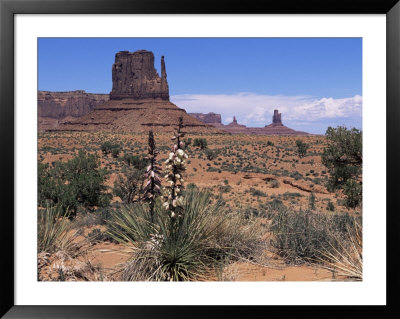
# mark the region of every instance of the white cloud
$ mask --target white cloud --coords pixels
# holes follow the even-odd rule
[[[355,122],[360,122],[362,113],[362,98],[359,94],[349,98],[335,99],[330,97],[317,99],[310,96],[293,96],[271,95],[262,95],[250,93],[236,93],[238,94],[226,95],[187,94],[171,96],[171,101],[188,112],[198,112],[203,113],[214,112],[222,115],[222,122],[226,124],[230,123],[235,115],[240,124],[256,127],[264,126],[271,123],[274,109],[278,109],[282,116],[282,120],[285,125],[289,123],[301,125],[316,123],[322,121],[332,120],[332,123],[341,118],[354,119]]]

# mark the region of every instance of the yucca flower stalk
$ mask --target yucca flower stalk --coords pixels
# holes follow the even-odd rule
[[[151,222],[154,223],[154,207],[155,201],[157,196],[161,195],[161,181],[159,177],[160,172],[160,168],[157,162],[157,156],[159,152],[156,149],[154,137],[153,132],[149,130],[148,145],[148,156],[145,158],[149,160],[149,164],[146,171],[146,181],[144,189],[144,194],[143,201],[147,202],[150,208],[150,212]]]
[[[170,213],[170,217],[174,219],[178,216],[182,216],[183,212],[183,199],[182,193],[184,189],[184,182],[183,175],[186,170],[186,159],[188,158],[187,154],[183,151],[184,144],[181,140],[185,134],[182,130],[183,126],[183,117],[179,118],[178,128],[173,137],[171,138],[174,142],[173,148],[169,155],[168,159],[165,161],[166,165],[166,173],[165,177],[167,184],[165,188],[163,207]]]

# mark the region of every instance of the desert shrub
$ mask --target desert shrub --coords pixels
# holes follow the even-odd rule
[[[208,149],[206,149],[205,154],[206,152],[206,156],[208,160],[212,160],[216,158],[216,152],[212,150]]]
[[[255,230],[258,226],[253,219],[247,220],[243,215],[232,212],[228,212],[221,202],[213,202],[209,192],[192,189],[187,189],[183,205],[182,217],[175,219],[175,223],[171,225],[171,219],[162,207],[161,202],[157,201],[155,208],[155,224],[151,223],[148,205],[131,204],[116,212],[108,225],[108,231],[113,238],[125,244],[133,245],[136,249],[123,275],[124,280],[154,280],[158,281],[171,280],[188,280],[198,278],[209,268],[215,266],[218,261],[227,258],[248,257],[255,252],[261,244],[260,237],[262,233]]]
[[[270,141],[267,141],[267,146],[274,146],[274,143]]]
[[[103,207],[105,208],[99,208],[99,209],[95,211],[94,215],[96,216],[96,224],[101,225],[105,225],[107,220],[111,218],[112,214],[112,208],[108,207]]]
[[[289,176],[295,179],[295,180],[299,180],[299,179],[303,178],[303,175],[297,171],[294,172],[289,174]]]
[[[229,185],[219,185],[219,187],[218,188],[220,192],[225,193],[229,193],[232,189],[233,188]]]
[[[359,183],[352,179],[350,179],[346,181],[346,183],[343,188],[343,192],[346,197],[345,202],[345,206],[350,208],[354,208],[361,204],[362,198],[362,187]]]
[[[278,180],[272,179],[274,180],[271,180],[270,184],[272,188],[279,188],[280,184]]]
[[[314,193],[312,192],[311,192],[309,197],[309,201],[308,206],[310,210],[315,210],[316,206],[315,208],[316,197]]]
[[[347,214],[343,215],[327,215],[315,213],[308,211],[292,211],[285,209],[281,209],[273,216],[271,228],[270,229],[275,238],[271,241],[272,246],[276,248],[278,253],[285,258],[288,262],[299,263],[306,261],[317,261],[324,257],[321,251],[327,248],[341,249],[340,247],[344,245],[345,234],[348,227],[353,227],[355,219]]]
[[[141,199],[143,185],[144,175],[144,169],[140,170],[134,167],[128,167],[124,166],[122,169],[122,174],[118,175],[117,179],[115,180],[114,185],[113,191],[114,195],[118,197],[125,203],[131,203],[137,201]]]
[[[183,140],[184,144],[185,147],[189,147],[192,143],[192,138],[188,138]]]
[[[281,200],[276,198],[273,198],[268,204],[269,210],[276,211],[277,211],[281,210],[285,208],[285,206]]]
[[[37,244],[38,252],[42,252],[53,253],[59,251],[68,251],[73,248],[75,239],[77,235],[73,228],[74,228],[74,224],[68,219],[68,212],[64,212],[60,206],[47,206],[46,209],[38,209],[38,228],[37,237],[38,235]]]
[[[297,152],[298,156],[301,158],[305,156],[307,152],[309,145],[300,140],[296,140]]]
[[[345,127],[340,126],[336,128],[328,127],[328,128],[325,134],[328,142],[328,145],[321,156],[322,162],[328,169],[330,175],[328,187],[331,190],[342,188],[346,183],[348,179],[352,179],[356,180],[361,173],[362,167],[362,132],[354,128],[349,130]]]
[[[112,157],[118,157],[118,155],[120,151],[121,148],[119,144],[114,144],[109,141],[105,141],[107,142],[102,143],[101,147],[101,151],[102,151],[104,155],[111,154],[114,156]]]
[[[263,197],[267,197],[267,194],[264,192],[260,190],[252,188],[250,188],[250,193],[252,196],[256,196],[259,197],[259,196]]]
[[[121,151],[119,147],[117,148],[113,148],[112,151],[112,157],[117,158],[118,158],[120,151]]]
[[[207,140],[204,138],[195,138],[193,142],[193,146],[196,147],[200,147],[198,148],[203,149],[207,148]]]
[[[142,156],[129,154],[125,153],[123,157],[123,159],[128,166],[132,166],[137,169],[139,170],[143,170],[147,165],[148,164],[148,160],[144,157]]]
[[[329,201],[328,200],[327,207],[326,209],[330,211],[334,211],[335,210],[335,206],[334,206],[333,202]]]
[[[99,168],[100,164],[99,159],[94,155],[85,153],[84,151],[80,150],[77,156],[65,163],[57,161],[53,168],[39,164],[38,185],[38,204],[44,207],[48,203],[60,205],[63,211],[69,210],[70,217],[74,217],[79,207],[90,209],[97,207],[104,207],[108,205],[111,198],[111,194],[106,193],[107,188],[105,185],[105,181],[108,174],[107,170]]]

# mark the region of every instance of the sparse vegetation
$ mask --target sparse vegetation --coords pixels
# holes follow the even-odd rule
[[[48,165],[39,163],[38,174],[38,188],[39,186],[38,201],[39,205],[46,206],[47,204],[60,205],[62,210],[70,212],[70,217],[75,216],[78,208],[81,207],[88,209],[92,209],[95,207],[104,207],[108,205],[112,196],[106,192],[107,188],[104,183],[108,172],[98,166],[100,165],[98,158],[94,155],[79,151],[78,155],[74,158],[65,163],[59,161],[55,162],[54,167],[50,168]]]
[[[306,155],[299,161],[296,142],[299,137],[275,136],[219,136],[199,135],[175,138],[171,149],[170,135],[157,133],[153,138],[157,145],[155,161],[170,165],[169,154],[182,150],[189,158],[184,158],[185,169],[179,172],[171,167],[175,177],[182,178],[182,183],[177,179],[173,189],[180,189],[175,195],[176,212],[171,223],[174,201],[163,207],[168,192],[155,193],[152,200],[147,200],[153,174],[165,177],[162,166],[148,170],[151,160],[149,134],[64,132],[39,133],[39,198],[40,208],[54,202],[50,196],[65,195],[60,181],[67,163],[77,157],[80,149],[84,149],[86,157],[100,151],[99,146],[105,141],[121,146],[118,157],[100,156],[96,170],[107,170],[102,183],[104,187],[101,192],[111,200],[103,206],[90,206],[77,202],[75,219],[70,219],[74,229],[89,247],[90,254],[94,253],[100,261],[104,245],[110,245],[111,253],[119,263],[127,258],[125,251],[133,251],[127,263],[101,272],[93,264],[91,279],[102,280],[110,276],[111,280],[214,280],[214,273],[219,280],[237,280],[229,273],[239,265],[252,263],[256,268],[267,262],[280,263],[283,259],[289,263],[315,263],[328,269],[326,250],[339,256],[330,246],[329,242],[339,251],[343,253],[342,249],[333,237],[350,251],[347,230],[354,226],[351,220],[356,216],[361,216],[361,173],[349,179],[331,193],[327,193],[326,184],[331,178],[331,171],[322,163],[321,156],[329,141],[323,137],[300,137],[308,145]],[[57,268],[58,273],[52,278],[41,280],[87,280],[75,275],[71,277],[67,268]],[[118,183],[127,185],[130,171],[136,172],[134,187],[124,195],[116,191]],[[209,212],[205,212],[199,203],[206,193]],[[172,176],[164,180],[160,178],[159,189],[167,187]],[[204,139],[208,145],[202,148],[198,142],[194,145],[194,139]],[[356,280],[352,275],[344,275],[336,269],[337,275]],[[184,235],[191,222],[191,229],[198,229],[192,233]],[[202,238],[197,245],[188,244],[195,238]],[[78,262],[68,257],[66,262],[72,264]],[[171,259],[171,251],[181,254]],[[274,258],[264,259],[266,251]],[[118,255],[118,251],[124,251],[124,259]],[[198,210],[185,215],[187,209]],[[130,248],[122,248],[121,243],[127,244]],[[70,183],[63,177],[65,186]],[[283,212],[288,214],[285,222]],[[314,195],[314,209],[311,199]],[[75,214],[72,208],[70,218]],[[175,267],[177,261],[182,267]],[[162,271],[154,266],[164,267]]]
[[[120,152],[121,148],[119,144],[115,144],[109,141],[105,141],[101,146],[101,151],[102,151],[104,155],[111,154],[112,154],[113,157],[118,157],[118,155]]]
[[[195,147],[199,147],[201,149],[206,149],[208,144],[207,145],[207,140],[204,138],[195,138],[193,142],[193,146]]]
[[[331,248],[342,251],[343,246],[347,244],[343,242],[348,227],[353,227],[356,220],[348,215],[337,215],[329,216],[322,214],[309,211],[300,211],[296,212],[285,209],[281,209],[273,216],[271,230],[274,235],[274,238],[271,243],[277,250],[288,262],[297,263],[301,263],[305,261],[312,262],[323,259],[325,255],[321,252],[325,250],[331,251]]]
[[[297,152],[298,156],[301,158],[305,156],[309,145],[300,140],[296,140]]]

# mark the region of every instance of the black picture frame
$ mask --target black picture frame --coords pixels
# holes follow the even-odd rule
[[[369,314],[375,317],[394,317],[399,315],[395,290],[399,283],[394,261],[398,242],[395,233],[398,223],[396,197],[398,191],[395,183],[399,178],[398,164],[400,160],[399,152],[400,122],[400,4],[397,0],[279,0],[258,2],[251,0],[242,3],[217,1],[151,0],[82,0],[54,0],[50,1],[30,0],[0,0],[1,45],[0,58],[0,151],[0,180],[3,187],[1,194],[1,225],[0,238],[3,245],[1,255],[1,303],[0,314],[6,318],[171,318],[189,317],[194,318],[240,316],[244,318],[259,312],[265,316],[270,315],[281,316],[285,315],[308,316],[321,311],[323,316],[352,317]],[[279,307],[275,306],[90,306],[17,306],[14,302],[14,186],[15,162],[14,146],[14,18],[16,14],[40,14],[149,14],[230,14],[234,13],[247,14],[385,14],[387,23],[387,66],[386,145],[387,149],[386,156],[387,200],[386,204],[387,232],[387,306],[365,306],[320,306],[316,307],[300,306]]]

